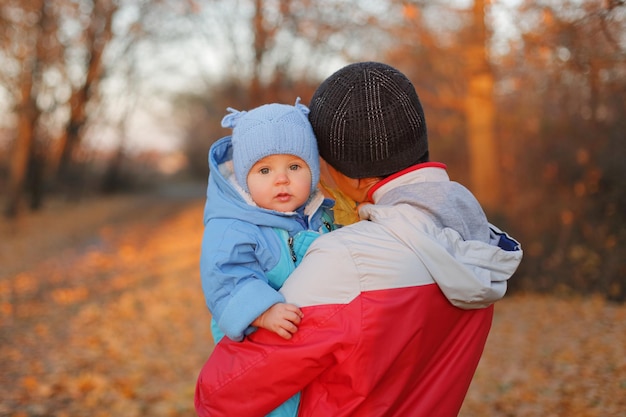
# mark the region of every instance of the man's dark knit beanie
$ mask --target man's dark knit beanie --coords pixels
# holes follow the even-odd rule
[[[426,123],[422,107],[414,87],[407,77],[391,66],[375,62],[361,62],[348,65],[331,75],[318,88],[311,99],[309,118],[317,139],[320,156],[338,171],[351,178],[384,177],[419,163],[429,161]]]

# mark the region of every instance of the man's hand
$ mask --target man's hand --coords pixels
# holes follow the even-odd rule
[[[256,319],[252,324],[254,326],[266,329],[273,332],[286,339],[291,339],[292,335],[299,329],[297,327],[300,323],[304,313],[295,305],[283,303],[278,303],[273,305]]]

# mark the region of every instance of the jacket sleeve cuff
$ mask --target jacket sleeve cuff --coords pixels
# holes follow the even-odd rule
[[[256,329],[250,325],[255,319],[270,307],[276,303],[285,302],[284,297],[263,281],[258,279],[252,279],[247,284],[243,286],[236,292],[224,310],[218,323],[219,327],[224,331],[225,335],[234,341],[239,341],[243,340],[244,336],[253,332]]]

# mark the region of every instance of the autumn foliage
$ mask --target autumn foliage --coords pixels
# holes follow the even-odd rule
[[[198,263],[202,226],[203,201],[200,190],[194,199],[174,199],[161,196],[112,197],[71,204],[56,201],[48,211],[23,218],[19,224],[0,222],[0,370],[0,416],[15,417],[55,416],[126,417],[150,416],[155,417],[193,416],[193,395],[197,373],[213,347],[209,326],[209,318],[200,287]],[[599,297],[564,297],[524,294],[509,296],[497,304],[492,332],[461,413],[460,417],[616,416],[626,408],[626,306],[612,304]]]
[[[543,0],[450,2],[446,0],[355,2],[189,0],[183,1],[3,0],[0,4],[0,212],[10,217],[0,219],[0,417],[191,416],[195,376],[213,346],[198,274],[203,190],[193,193],[145,194],[169,181],[153,154],[135,155],[127,140],[138,132],[134,117],[150,115],[157,131],[173,131],[188,169],[173,180],[194,176],[206,185],[208,147],[226,133],[219,125],[227,107],[246,109],[270,101],[291,102],[299,95],[306,104],[320,81],[346,61],[384,60],[404,72],[414,84],[427,114],[431,159],[446,163],[451,177],[477,194],[491,221],[521,241],[525,256],[504,300],[497,305],[493,331],[460,416],[617,416],[626,410],[626,168],[626,42],[626,3],[619,0]],[[108,152],[87,146],[105,138],[116,148]],[[130,197],[114,193],[129,190],[145,193]]]
[[[197,371],[214,346],[209,331],[209,316],[199,288],[198,265],[201,230],[201,203],[185,205],[152,199],[113,199],[54,209],[45,215],[28,218],[18,227],[19,233],[1,243],[0,304],[0,416],[193,416],[192,398]]]

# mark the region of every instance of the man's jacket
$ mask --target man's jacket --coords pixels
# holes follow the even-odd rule
[[[449,180],[443,164],[429,163],[416,166],[382,183],[373,194],[373,203],[360,207],[361,221],[325,235],[314,241],[301,264],[292,274],[280,291],[288,302],[301,306],[305,315],[297,333],[288,341],[261,329],[238,344],[225,340],[218,344],[199,375],[195,400],[199,416],[262,416],[295,393],[301,391],[300,416],[410,417],[457,416],[483,350],[491,325],[494,303],[504,295],[507,282],[521,261],[522,252],[518,243],[488,223],[479,204],[467,189]]]

